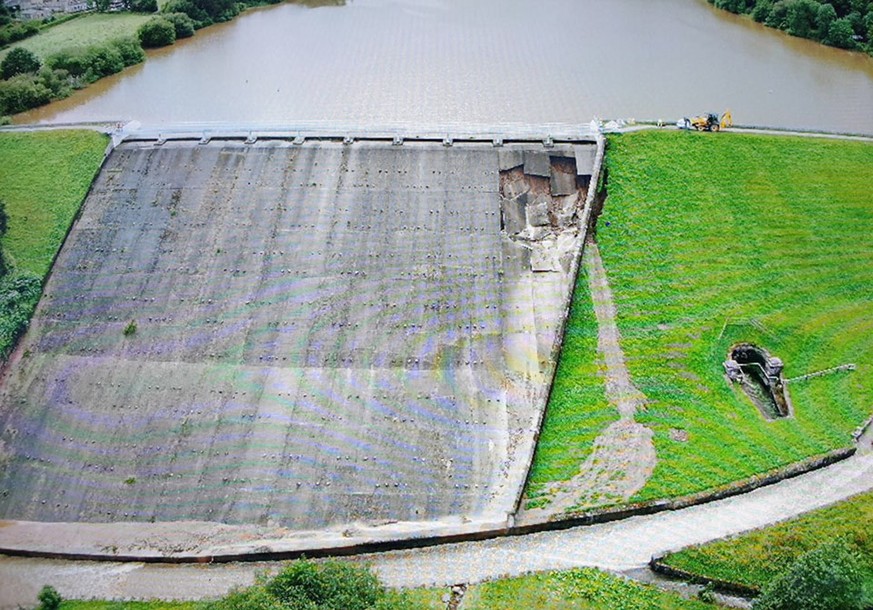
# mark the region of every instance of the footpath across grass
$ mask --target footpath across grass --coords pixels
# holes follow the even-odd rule
[[[709,490],[852,444],[851,432],[870,415],[873,402],[873,245],[873,143],[727,133],[704,134],[669,131],[648,131],[611,137],[607,157],[609,196],[598,224],[597,238],[616,303],[621,342],[633,381],[650,401],[636,420],[653,429],[658,462],[651,480],[631,501],[647,501]],[[743,341],[754,342],[784,360],[787,378],[847,363],[857,364],[857,371],[832,374],[788,385],[794,416],[768,422],[745,395],[727,383],[722,366],[733,344]],[[578,402],[577,409],[599,411],[599,401]],[[570,369],[561,366],[555,390],[560,390]]]
[[[861,561],[864,573],[867,602],[873,604],[873,508],[873,491],[837,504],[776,525],[724,540],[670,554],[663,560],[667,565],[707,578],[741,584],[761,589],[805,553],[836,540],[843,540]]]
[[[151,15],[127,13],[98,13],[81,16],[45,30],[34,36],[14,44],[0,53],[0,61],[11,48],[20,47],[30,50],[43,60],[50,55],[67,49],[82,48],[98,45],[120,38],[135,37],[138,28],[152,17]]]
[[[29,320],[40,296],[42,283],[102,161],[108,138],[101,134],[89,131],[48,131],[28,133],[0,133],[0,197],[5,203],[8,218],[8,231],[2,240],[2,246],[12,269],[0,281],[0,359],[5,358]]]

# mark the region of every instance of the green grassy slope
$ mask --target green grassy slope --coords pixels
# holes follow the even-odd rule
[[[869,530],[873,519],[873,491],[827,508],[812,512],[795,519],[733,538],[687,549],[667,556],[664,561],[669,565],[702,576],[762,588],[803,554],[831,541],[839,539],[846,541],[861,560],[864,568],[868,599],[873,600],[873,533]]]
[[[0,198],[5,200],[9,217],[9,231],[4,240],[4,248],[18,271],[27,271],[41,276],[45,275],[101,163],[108,138],[100,133],[86,131],[49,131],[29,133],[0,133]]]
[[[873,145],[867,143],[731,134],[705,134],[651,131],[611,137],[608,156],[609,196],[598,229],[598,241],[616,301],[622,344],[634,382],[649,397],[648,409],[636,419],[654,429],[658,463],[650,483],[632,500],[672,497],[709,489],[850,444],[850,433],[870,413],[873,402],[873,262]],[[831,375],[789,386],[796,417],[768,423],[742,393],[732,391],[724,379],[722,363],[731,345],[742,340],[757,342],[785,361],[786,378],[849,362],[858,364],[858,371]],[[683,430],[688,441],[672,440],[671,431]]]
[[[100,166],[107,141],[107,137],[93,132],[54,131],[37,133],[0,133],[0,199],[4,199],[9,220],[7,233],[1,243],[12,269],[0,281],[0,360],[6,357],[25,328],[39,299],[42,283],[95,174]]]

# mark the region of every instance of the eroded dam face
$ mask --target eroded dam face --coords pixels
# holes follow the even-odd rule
[[[213,141],[203,146],[192,142],[128,142],[115,149],[98,178],[58,258],[29,331],[5,373],[0,400],[0,518],[89,522],[194,520],[282,525],[302,531],[354,522],[506,520],[523,486],[548,390],[581,234],[577,225],[589,178],[576,160],[590,157],[593,146],[463,144],[309,141],[299,146],[285,141]]]

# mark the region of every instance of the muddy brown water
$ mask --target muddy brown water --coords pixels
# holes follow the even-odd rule
[[[147,125],[184,122],[307,123],[329,122],[363,126],[437,126],[588,122],[594,116],[675,120],[685,115],[730,108],[739,124],[873,134],[873,58],[837,50],[775,32],[745,19],[715,10],[703,0],[528,0],[352,0],[338,7],[289,3],[250,11],[233,22],[209,28],[171,48],[150,53],[148,61],[62,101],[19,117],[19,122],[47,121],[54,122],[138,119]]]

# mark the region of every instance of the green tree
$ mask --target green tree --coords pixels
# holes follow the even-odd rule
[[[38,595],[38,599],[40,603],[39,610],[56,610],[60,607],[62,600],[62,596],[52,587],[47,585],[43,587]]]
[[[828,36],[830,25],[837,19],[837,14],[835,8],[829,3],[825,3],[819,6],[817,17],[817,40],[824,41]]]
[[[848,18],[839,18],[832,22],[828,30],[828,35],[824,40],[825,44],[848,50],[857,48],[857,44],[854,38],[854,31],[851,23]]]
[[[764,590],[754,605],[754,610],[860,610],[864,591],[863,578],[857,561],[843,543],[835,543],[812,551],[802,556],[783,573],[772,581]]]
[[[125,37],[114,40],[110,43],[119,53],[125,67],[137,64],[143,62],[146,58],[145,53],[138,40],[131,37]]]
[[[28,74],[22,74],[0,82],[0,115],[10,115],[25,111],[49,102],[52,98],[52,91],[45,86],[36,76]]]
[[[293,563],[266,585],[267,592],[291,609],[346,610],[370,610],[385,593],[377,577],[369,571],[343,562],[331,561],[320,563],[304,560]]]
[[[785,0],[779,0],[773,4],[773,5],[768,16],[767,17],[764,22],[767,26],[782,30],[786,30],[788,26],[788,11],[789,3]]]
[[[193,20],[186,13],[172,13],[165,16],[174,26],[176,35],[176,39],[179,39],[193,36],[195,32],[195,28]]]
[[[120,52],[116,48],[111,45],[100,45],[91,47],[86,51],[85,60],[88,66],[86,73],[86,78],[92,82],[106,76],[120,72],[125,67],[124,60]]]
[[[755,5],[751,13],[753,20],[759,23],[764,23],[770,15],[773,7],[773,3],[772,0],[759,0]]]
[[[41,63],[38,57],[32,52],[26,49],[20,47],[16,47],[9,51],[9,52],[0,64],[0,75],[4,80],[20,74],[36,73],[41,68]]]
[[[792,35],[805,38],[815,38],[816,34],[817,19],[819,3],[814,0],[796,0],[787,6],[787,23],[788,27],[787,31]]]
[[[747,12],[747,4],[746,0],[715,0],[715,6],[724,10],[737,14],[741,14]]]
[[[176,39],[176,33],[174,25],[170,21],[163,17],[155,17],[144,24],[139,28],[137,33],[141,44],[145,48],[150,48],[166,46],[174,43]]]

